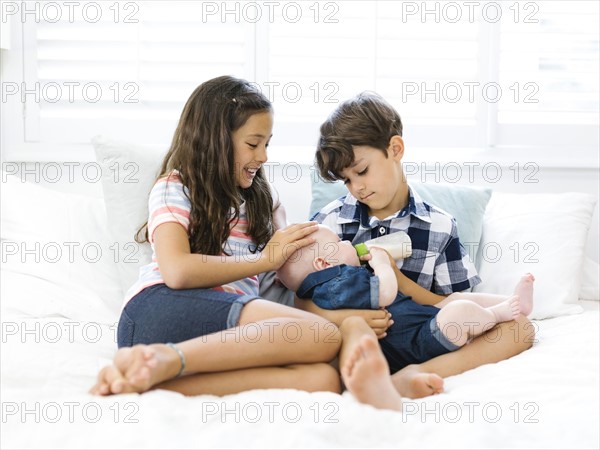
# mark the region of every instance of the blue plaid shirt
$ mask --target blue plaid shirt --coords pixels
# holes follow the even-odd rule
[[[328,226],[343,240],[348,240],[356,244],[384,235],[398,231],[405,231],[412,240],[412,255],[408,258],[396,261],[399,269],[409,278],[430,291],[442,295],[468,290],[482,281],[458,237],[456,221],[452,216],[442,210],[423,202],[416,192],[409,188],[409,201],[407,206],[400,211],[382,220],[368,215],[368,207],[349,194],[330,203],[326,206],[311,219]]]

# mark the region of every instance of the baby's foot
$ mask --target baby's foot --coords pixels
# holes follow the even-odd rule
[[[179,371],[180,358],[174,350],[163,344],[154,344],[152,345],[139,345],[119,349],[113,360],[113,365],[105,367],[99,374],[97,384],[91,389],[90,393],[98,395],[105,395],[132,392],[142,393],[148,390],[152,387],[161,382],[174,377]]]
[[[520,312],[520,299],[518,295],[513,295],[503,302],[499,303],[499,304],[489,308],[489,309],[493,314],[497,323],[499,323],[514,320],[519,316]]]
[[[438,394],[443,392],[444,380],[439,375],[432,373],[426,373],[419,370],[417,365],[409,365],[404,368],[392,376],[392,381],[396,389],[402,397],[414,399],[422,398],[433,395]]]
[[[389,367],[374,336],[363,336],[341,370],[345,385],[359,402],[372,405],[377,408],[401,411],[402,407],[402,399],[392,383],[389,373]]]
[[[535,279],[531,273],[526,273],[521,279],[515,288],[514,294],[520,296],[520,313],[527,316],[532,312],[533,306],[533,283]]]

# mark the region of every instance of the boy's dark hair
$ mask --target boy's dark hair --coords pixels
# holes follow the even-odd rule
[[[320,127],[320,137],[316,152],[316,159],[321,177],[328,181],[334,181],[342,179],[341,172],[354,162],[353,146],[369,146],[381,150],[387,158],[387,149],[391,138],[396,135],[402,136],[402,122],[397,111],[379,95],[373,92],[363,92],[355,97],[342,103],[328,118]]]

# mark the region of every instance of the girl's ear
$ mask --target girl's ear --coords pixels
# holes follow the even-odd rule
[[[404,154],[404,143],[402,137],[398,135],[394,135],[390,140],[389,145],[389,150],[394,160],[399,161],[401,160]]]
[[[328,268],[332,265],[328,262],[322,257],[316,257],[313,261],[313,268],[318,271]]]

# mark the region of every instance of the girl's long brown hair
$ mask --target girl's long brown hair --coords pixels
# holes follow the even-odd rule
[[[258,89],[247,81],[228,76],[222,76],[208,81],[197,87],[188,100],[184,107],[169,150],[164,159],[158,178],[164,177],[177,169],[191,204],[190,220],[188,232],[191,252],[212,255],[228,254],[223,246],[230,234],[230,229],[239,219],[241,202],[245,200],[248,223],[247,233],[253,238],[255,245],[253,252],[262,250],[274,232],[272,209],[273,201],[269,185],[265,177],[263,167],[258,171],[250,188],[242,189],[236,185],[234,173],[234,154],[232,133],[243,126],[252,114],[272,111],[271,103]],[[148,241],[147,221],[138,231],[136,238],[144,231],[144,242]]]

